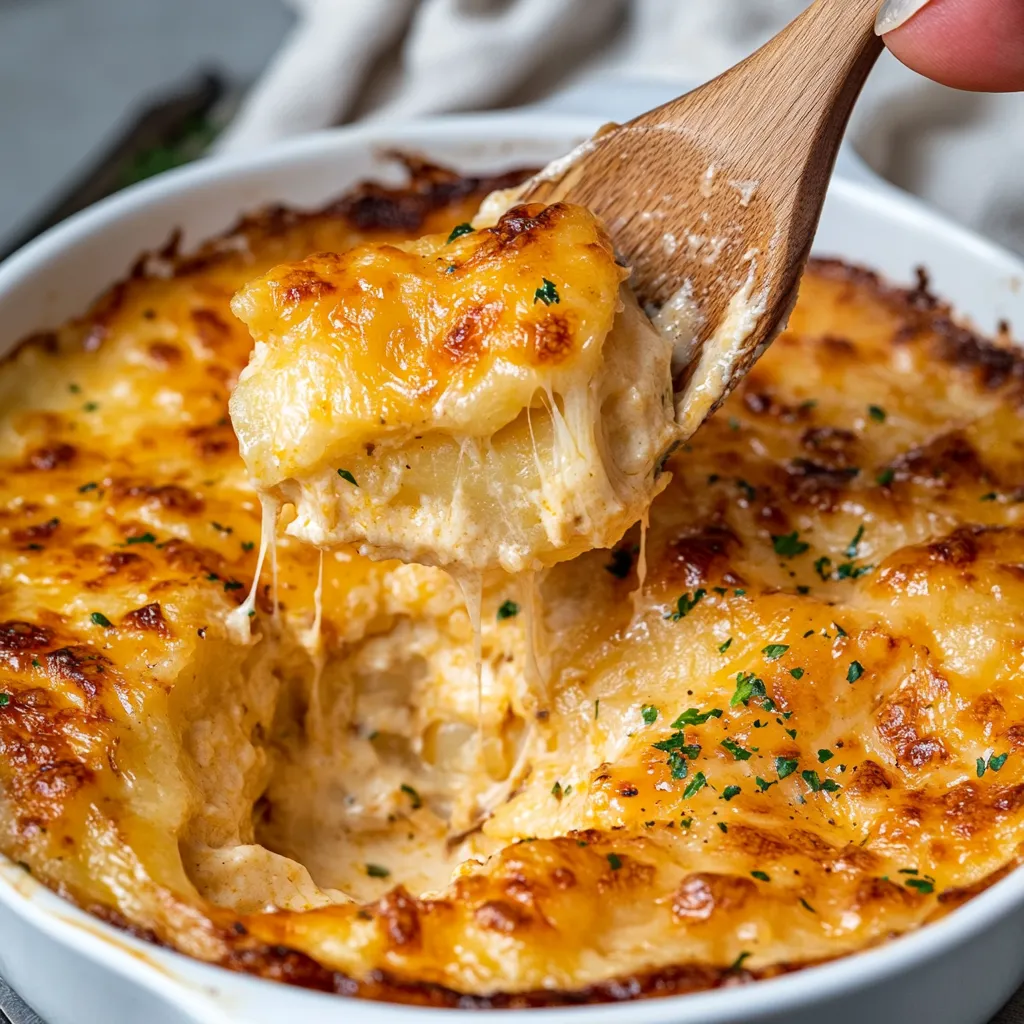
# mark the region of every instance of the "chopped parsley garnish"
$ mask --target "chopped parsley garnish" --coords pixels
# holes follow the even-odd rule
[[[740,478],[737,482],[738,487],[743,493],[745,498],[749,503],[755,500],[757,492],[755,488],[746,481]]]
[[[886,419],[886,412],[882,407],[873,404],[868,406],[869,417],[876,422],[884,422]]]
[[[6,693],[0,693],[0,707],[7,707],[10,702],[10,695]]]
[[[789,645],[776,643],[770,644],[763,648],[762,653],[767,661],[773,661],[779,658],[789,650]]]
[[[88,482],[78,488],[79,493],[85,493],[98,488],[98,483],[94,482]]]
[[[41,668],[41,663],[37,658],[33,658],[31,663],[33,668],[37,669]]]
[[[881,486],[887,486],[893,482],[895,475],[895,470],[887,467],[879,472],[876,477],[876,482]]]
[[[502,621],[517,616],[520,610],[519,604],[507,598],[499,607],[496,614],[497,621]]]
[[[728,421],[728,425],[730,430],[734,432],[740,430],[740,423],[737,417],[731,416]]]
[[[930,894],[934,892],[934,881],[922,878],[910,878],[905,881],[905,885],[918,891],[923,894]]]
[[[75,383],[71,383],[68,385],[68,389],[72,394],[77,394],[81,392],[81,389],[79,385]]]
[[[241,582],[234,580],[228,580],[224,582],[224,591],[234,591],[242,588],[244,586]]]
[[[129,545],[147,543],[156,543],[156,538],[151,532],[147,532],[140,535],[127,537],[124,542]]]
[[[726,833],[728,832],[728,825],[724,822],[716,822],[717,826],[721,832]]]
[[[679,780],[687,778],[688,773],[688,765],[686,760],[682,757],[678,751],[672,751],[669,755],[667,762],[672,778]]]
[[[1008,752],[1003,754],[990,756],[987,761],[981,757],[977,758],[976,765],[976,772],[978,779],[984,775],[986,769],[990,769],[994,772],[998,772],[1004,765],[1008,757]]]
[[[724,654],[728,650],[734,639],[730,637],[720,645],[719,644],[718,650],[720,654]]]
[[[845,550],[846,557],[852,559],[857,556],[857,552],[865,531],[865,527],[862,522],[858,528],[853,538]]]
[[[659,715],[659,709],[652,705],[644,705],[641,710],[642,718],[646,725],[652,725],[657,719]]]
[[[997,500],[998,496],[996,492],[988,492],[980,497],[979,500],[983,502],[993,502]]]
[[[836,571],[836,579],[840,580],[847,579],[857,579],[869,573],[874,570],[874,565],[857,566],[852,562],[845,562],[837,566]]]
[[[448,237],[446,244],[450,243],[456,239],[466,234],[474,232],[474,230],[471,224],[466,221],[455,226]]]
[[[656,749],[666,752],[676,751],[692,760],[696,759],[700,755],[701,748],[699,744],[686,744],[684,732],[678,731],[673,733],[665,740],[657,742],[651,745]]]
[[[348,469],[339,468],[337,471],[337,475],[351,484],[357,487],[359,486],[353,474]]]
[[[814,561],[814,569],[823,581],[828,581],[831,577],[831,573],[832,561],[827,556],[823,556]]]
[[[803,898],[801,897],[799,901],[803,907],[807,910],[812,913],[816,913],[815,909]]]
[[[687,725],[691,726],[702,725],[711,718],[721,718],[722,714],[722,710],[717,708],[712,709],[706,712],[701,712],[696,708],[689,708],[678,716],[671,724],[672,729],[680,729]]]
[[[742,703],[745,707],[751,699],[759,699],[763,709],[770,711],[775,709],[774,701],[767,694],[764,683],[752,673],[738,673],[736,689],[730,701],[730,706],[734,707]]]
[[[802,678],[805,673],[804,669],[800,667],[797,667],[789,670],[790,674],[793,678],[798,680]]]
[[[751,751],[747,750],[739,745],[731,739],[728,738],[721,741],[720,745],[734,756],[735,759],[743,761],[749,760],[752,755]]]
[[[418,809],[422,807],[422,800],[416,789],[407,784],[401,784],[400,789],[404,793],[410,798],[412,809]]]
[[[622,865],[622,860],[620,856],[615,853],[607,853],[606,858],[612,871],[617,871],[621,869]]]
[[[770,876],[763,871],[755,870],[750,872],[751,876],[759,881],[768,882],[770,881]]]
[[[804,781],[810,788],[812,792],[822,792],[832,793],[837,792],[840,788],[838,784],[832,779],[821,780],[815,770],[804,770],[801,774]]]
[[[106,628],[111,628],[113,623],[103,614],[99,612],[93,612],[90,616],[91,622],[96,625]]]
[[[790,738],[795,740],[797,736],[797,729],[785,729],[785,731]]]
[[[741,793],[741,787],[737,785],[731,785],[724,788],[721,798],[727,802]]]
[[[817,755],[819,763],[825,763],[832,759],[835,755],[832,751],[826,748],[818,749]]]
[[[678,621],[687,616],[706,595],[705,589],[697,589],[692,595],[688,592],[678,598],[675,610],[664,617],[671,621]]]
[[[631,552],[626,548],[620,548],[612,551],[611,556],[611,561],[604,566],[607,572],[620,579],[624,579],[629,576],[632,567],[633,559]]]
[[[749,952],[745,951],[739,954],[734,962],[729,966],[728,970],[731,972],[737,972],[741,970],[745,961],[753,954]]]
[[[859,661],[854,660],[850,664],[847,674],[847,680],[849,683],[853,683],[860,679],[864,671],[863,667]]]
[[[386,878],[390,876],[391,872],[387,867],[372,863],[365,864],[367,876],[374,878]]]
[[[534,300],[535,305],[538,300],[548,306],[561,302],[555,283],[545,278],[542,278],[542,286],[535,291]]]
[[[556,800],[560,802],[563,797],[563,789],[559,781],[556,780],[552,787],[551,792],[552,796],[554,796]]]
[[[772,535],[773,546],[775,553],[782,557],[794,557],[802,554],[808,550],[809,544],[800,540],[798,530],[785,535]]]
[[[703,772],[697,772],[692,780],[685,789],[683,795],[686,800],[697,794],[703,787],[707,785],[707,781]]]
[[[219,532],[229,534],[233,532],[233,527],[223,525],[216,521],[211,521],[210,525]]]
[[[83,405],[83,411],[90,412],[96,411],[99,407],[98,403],[94,401],[89,401]]]
[[[685,829],[689,829],[692,825],[693,819],[692,817],[688,817],[680,820],[680,826]]]
[[[777,783],[774,781],[769,782],[760,777],[755,777],[755,783],[760,791],[763,792],[767,791],[771,786]]]
[[[798,761],[794,759],[789,759],[782,757],[775,757],[775,765],[779,780],[784,779],[793,773],[798,768]]]

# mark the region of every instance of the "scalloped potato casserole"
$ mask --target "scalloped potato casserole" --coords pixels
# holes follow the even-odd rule
[[[147,257],[78,320],[25,340],[0,368],[0,849],[41,881],[106,920],[210,963],[324,991],[437,1006],[503,1007],[629,999],[749,982],[878,945],[945,914],[1017,865],[1024,836],[1024,526],[1024,358],[1003,339],[989,343],[957,325],[925,286],[902,292],[839,262],[812,263],[788,329],[705,426],[660,466],[673,437],[661,405],[641,406],[643,433],[634,436],[625,373],[663,374],[664,349],[616,334],[617,317],[636,315],[600,227],[579,209],[545,214],[561,234],[498,299],[493,281],[464,268],[504,230],[461,232],[485,193],[521,178],[472,179],[417,163],[406,189],[365,185],[316,214],[269,209],[186,257],[172,246]],[[366,558],[402,553],[371,534],[386,520],[390,537],[416,512],[408,494],[450,479],[460,457],[473,463],[448,501],[471,527],[468,550],[438,531],[426,559],[530,570],[522,577],[487,574],[478,637],[458,586],[442,568]],[[428,409],[391,388],[387,431],[361,434],[364,409],[379,410],[391,359],[419,359],[378,317],[389,282],[405,281],[410,319],[422,313],[416,291],[428,274],[471,278],[475,313],[452,304],[432,311],[443,345],[414,368],[432,397]],[[575,393],[606,408],[594,441],[607,479],[579,479],[559,494],[557,428]],[[362,296],[363,363],[322,297],[352,263],[385,246],[375,293]],[[502,441],[464,453],[444,433],[466,409],[487,358],[512,367],[498,391],[476,396]],[[283,502],[281,530],[255,586],[248,644],[231,628],[257,573],[262,507],[239,453],[240,442],[259,483]],[[323,422],[300,422],[288,360],[273,364],[289,343],[324,361]],[[539,465],[493,506],[490,487],[523,452],[532,422]],[[245,393],[252,327],[268,390]],[[252,432],[236,438],[227,410],[234,386]],[[549,392],[553,363],[573,379]],[[632,524],[652,497],[646,534]]]

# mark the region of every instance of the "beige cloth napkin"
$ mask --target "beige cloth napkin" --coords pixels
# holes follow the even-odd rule
[[[594,71],[693,82],[713,76],[759,45],[804,6],[804,0],[287,0],[299,12],[298,24],[222,139],[221,150],[242,152],[294,134],[360,119],[404,118],[445,112],[516,105],[542,98]],[[926,82],[886,56],[873,74],[854,115],[850,137],[854,147],[878,173],[997,240],[1024,253],[1024,191],[1018,170],[1024,163],[1024,95],[982,96],[957,92]]]
[[[592,74],[622,74],[659,80],[702,81],[715,75],[757,47],[805,6],[800,0],[288,0],[299,12],[298,24],[220,142],[221,151],[245,152],[282,138],[353,120],[406,118],[446,112],[516,105],[537,100]],[[871,78],[851,123],[850,140],[857,151],[880,175],[928,200],[957,219],[1024,253],[1024,198],[1019,169],[1024,163],[1024,95],[980,96],[956,92],[923,80],[886,56]],[[1024,994],[1020,993],[992,1024],[1024,1024]]]

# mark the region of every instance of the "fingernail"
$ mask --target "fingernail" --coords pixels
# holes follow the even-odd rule
[[[876,17],[875,30],[876,34],[880,36],[902,26],[925,6],[930,0],[884,0]]]

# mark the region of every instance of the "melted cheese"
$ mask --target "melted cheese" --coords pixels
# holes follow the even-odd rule
[[[161,276],[135,275],[79,320],[25,344],[0,370],[0,845],[42,881],[114,921],[206,961],[324,990],[441,1005],[527,1005],[695,990],[790,969],[865,948],[936,919],[1016,864],[1024,831],[1024,698],[1019,685],[1024,552],[1022,359],[961,330],[926,293],[893,293],[862,272],[820,263],[806,277],[790,326],[720,411],[670,460],[671,481],[651,506],[646,579],[637,600],[639,529],[630,530],[612,553],[595,551],[537,573],[542,609],[531,629],[521,582],[490,578],[482,590],[479,692],[472,627],[457,585],[437,568],[370,561],[345,546],[324,555],[320,663],[306,640],[314,623],[319,554],[287,533],[293,511],[283,510],[276,601],[265,578],[255,590],[254,644],[235,645],[227,627],[255,574],[261,514],[227,418],[228,394],[251,354],[249,333],[228,312],[232,293],[284,261],[401,237],[368,228],[374,215],[412,235],[449,230],[477,206],[480,190],[433,169],[400,195],[372,188],[316,217],[272,212]],[[531,685],[531,641],[547,688]]]
[[[516,206],[489,228],[432,236],[402,245],[364,245],[341,254],[323,253],[275,269],[242,289],[232,305],[257,342],[232,398],[231,411],[244,459],[258,488],[296,506],[289,532],[321,547],[355,542],[373,558],[395,557],[475,573],[498,568],[517,573],[615,543],[668,480],[659,478],[659,461],[677,438],[671,396],[670,345],[657,335],[625,288],[606,233],[581,206]]]

